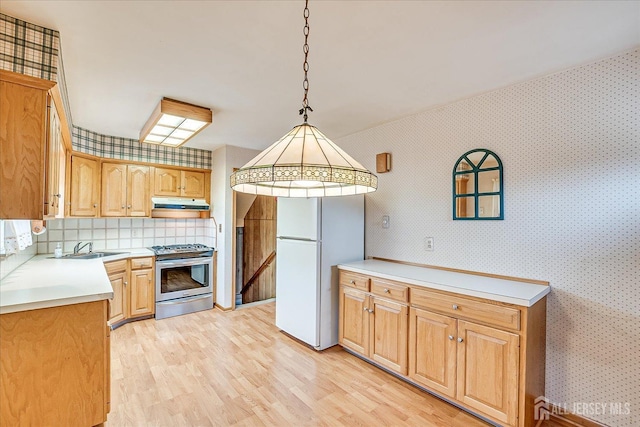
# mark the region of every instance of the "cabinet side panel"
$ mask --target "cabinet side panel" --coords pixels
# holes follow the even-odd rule
[[[44,160],[46,121],[47,116],[46,105],[46,92],[42,90],[2,81],[0,85],[0,218],[9,219],[39,219],[43,217],[44,190]]]
[[[104,300],[95,302],[0,315],[0,418],[5,425],[50,425],[83,426],[97,425],[105,421],[105,357],[106,347],[105,332],[106,314]]]

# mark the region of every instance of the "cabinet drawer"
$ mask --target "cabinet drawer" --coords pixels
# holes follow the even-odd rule
[[[109,262],[104,264],[106,270],[108,275],[110,275],[114,273],[126,271],[127,265],[127,260],[125,260],[127,259]]]
[[[455,317],[475,320],[486,324],[509,329],[520,330],[520,310],[513,308],[496,305],[468,299],[454,295],[443,294],[413,287],[411,293],[411,305],[433,310]]]
[[[359,274],[340,270],[339,283],[342,285],[352,287],[366,291],[369,291],[369,277],[364,275]]]
[[[409,298],[409,287],[401,283],[391,281],[377,278],[371,278],[371,292],[376,295],[398,301],[403,302],[408,302]]]
[[[149,268],[153,267],[153,257],[144,257],[142,258],[132,258],[131,261],[131,269],[133,270],[145,268]]]

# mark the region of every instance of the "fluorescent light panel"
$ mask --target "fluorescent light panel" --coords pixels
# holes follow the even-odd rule
[[[178,101],[167,98],[163,98],[143,128],[140,134],[140,142],[158,145],[164,145],[173,147],[177,147],[182,145],[212,122],[212,111],[209,109]]]

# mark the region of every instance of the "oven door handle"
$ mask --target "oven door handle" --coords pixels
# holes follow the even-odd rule
[[[156,261],[156,267],[171,267],[178,266],[176,267],[187,266],[204,265],[212,263],[212,258],[208,257],[206,258],[184,259]]]

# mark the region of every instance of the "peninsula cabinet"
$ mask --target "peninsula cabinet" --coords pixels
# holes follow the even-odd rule
[[[207,186],[206,180],[207,176],[204,172],[155,167],[154,192],[154,196],[165,196],[197,198],[201,199],[205,197]]]
[[[3,314],[0,315],[0,424],[4,426],[72,426],[82,427],[100,425],[106,421],[110,406],[110,332],[107,326],[107,300],[89,302]]]
[[[78,217],[95,217],[99,216],[100,186],[100,170],[98,158],[74,154],[70,158],[69,200],[67,207],[69,216]]]
[[[56,83],[0,69],[0,218],[13,219],[44,219],[63,215],[60,206],[63,191],[60,185],[66,147],[63,140],[65,133],[66,119],[62,110],[53,102],[52,93],[56,87]]]
[[[530,427],[534,425],[534,398],[544,394],[546,299],[549,288],[547,282],[475,274],[465,272],[413,266],[376,260],[366,260],[339,266],[339,344],[349,351],[379,366],[396,373],[401,378],[489,420],[504,426]]]
[[[150,217],[150,204],[151,200],[150,191],[151,175],[149,166],[120,164],[103,162],[101,174],[101,213],[103,217]]]
[[[110,279],[114,294],[113,299],[109,301],[109,326],[114,327],[118,326],[126,320],[152,316],[155,312],[155,299],[153,257],[140,257],[109,262],[105,263],[105,268]]]

